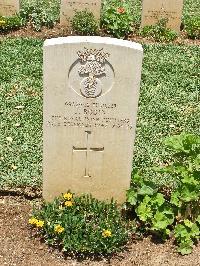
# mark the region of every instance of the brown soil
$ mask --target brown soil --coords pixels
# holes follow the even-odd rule
[[[192,254],[185,256],[181,256],[176,253],[175,247],[171,241],[164,243],[155,243],[150,238],[134,241],[126,247],[124,251],[110,258],[87,258],[83,259],[72,257],[64,256],[62,252],[50,248],[44,243],[32,235],[27,223],[32,208],[33,200],[29,200],[22,196],[6,196],[1,193],[0,198],[0,265],[16,266],[20,265],[21,266],[44,266],[89,265],[101,266],[104,265],[112,265],[119,266],[124,265],[163,266],[161,265],[170,266],[200,266],[200,244],[195,247]],[[26,198],[32,198],[32,194],[26,194]],[[19,192],[11,192],[11,194],[17,193]],[[34,201],[40,201],[40,199],[36,199]]]
[[[48,29],[50,28],[43,27],[41,31],[39,32],[34,31],[30,26],[19,29],[20,30],[10,32],[6,34],[0,34],[0,38],[13,37],[28,37],[45,39],[50,38],[60,37],[76,35],[76,34],[68,29],[61,26],[59,25],[61,24],[56,24],[53,29]],[[173,42],[176,44],[196,45],[200,45],[200,40],[195,40],[187,39],[187,38],[184,32],[182,32],[180,36]],[[155,43],[154,39],[148,38],[144,38],[140,36],[134,34],[127,36],[127,40],[133,41],[141,43]],[[106,32],[101,31],[99,36],[102,36],[113,37],[106,34],[104,33]]]

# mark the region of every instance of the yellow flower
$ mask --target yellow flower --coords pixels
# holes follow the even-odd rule
[[[110,230],[106,230],[104,229],[102,233],[102,235],[104,238],[111,237],[112,234]]]
[[[64,199],[68,200],[68,201],[72,199],[73,195],[70,193],[65,193],[63,196]]]
[[[33,218],[30,218],[28,222],[30,223],[28,224],[35,225],[36,225],[38,221],[36,218],[32,217]]]
[[[29,219],[29,224],[34,225],[39,228],[43,227],[44,225],[44,221],[36,219],[36,218],[33,217]]]
[[[65,204],[66,207],[71,207],[73,204],[73,202],[71,201],[66,201]]]
[[[0,23],[0,25],[2,25],[6,23],[5,21],[1,20]]]
[[[37,227],[39,228],[44,226],[44,221],[40,220],[38,220],[36,224]]]
[[[59,234],[63,232],[64,230],[64,228],[60,225],[56,225],[54,229],[55,232]]]

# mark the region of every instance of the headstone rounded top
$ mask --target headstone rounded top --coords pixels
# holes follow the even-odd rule
[[[44,45],[44,46],[59,45],[73,43],[71,44],[82,43],[107,44],[118,46],[121,46],[138,50],[143,51],[142,45],[138,43],[130,41],[114,38],[109,37],[91,36],[69,36],[67,37],[62,37],[49,39],[45,40]]]

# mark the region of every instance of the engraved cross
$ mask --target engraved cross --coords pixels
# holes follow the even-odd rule
[[[83,152],[81,151],[85,152],[86,156],[85,171],[84,177],[91,177],[91,175],[89,173],[89,152],[102,152],[104,151],[104,147],[91,147],[90,144],[90,140],[89,136],[91,135],[91,131],[85,131],[86,135],[86,143],[85,147],[79,147],[73,146],[73,152]]]

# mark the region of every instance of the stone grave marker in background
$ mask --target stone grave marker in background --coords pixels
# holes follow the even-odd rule
[[[46,40],[44,44],[44,110],[43,133],[43,198],[48,201],[68,190],[79,194],[88,193],[101,200],[111,199],[112,197],[122,203],[126,197],[126,191],[130,185],[132,166],[133,150],[138,102],[143,52],[141,44],[111,38],[95,37],[65,37]]]
[[[143,0],[142,9],[142,18],[141,27],[143,28],[144,26],[155,25],[159,20],[163,18],[168,18],[167,27],[178,32],[180,31],[181,20],[183,5],[183,0]]]
[[[19,0],[0,0],[0,16],[10,16],[14,15],[19,12]]]
[[[60,24],[63,26],[70,26],[70,22],[72,19],[75,13],[75,11],[82,11],[86,9],[94,14],[94,15],[98,22],[100,19],[101,4],[101,0],[61,0],[60,20]]]

